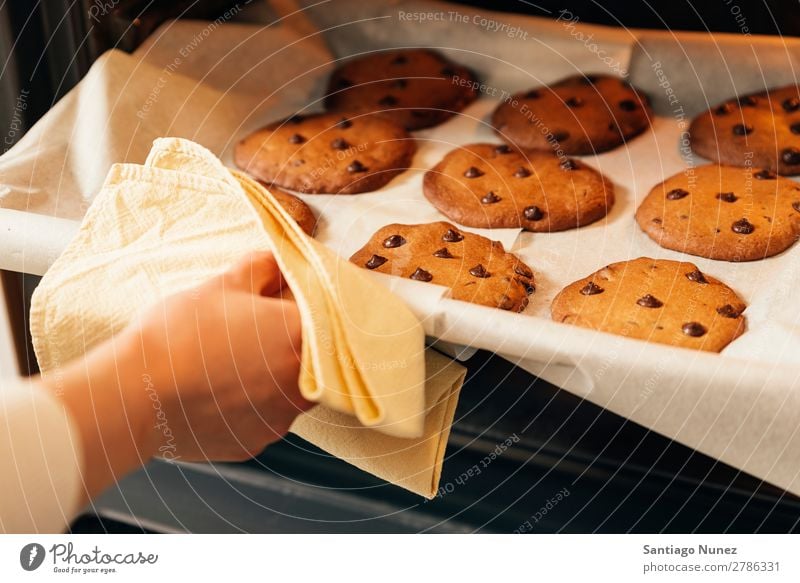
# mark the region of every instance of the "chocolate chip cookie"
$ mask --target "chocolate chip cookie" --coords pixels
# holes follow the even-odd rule
[[[325,104],[328,110],[382,112],[409,130],[431,127],[443,122],[462,109],[476,98],[475,77],[468,69],[450,61],[434,51],[423,49],[408,49],[377,52],[350,60],[337,69],[330,78]]]
[[[541,87],[517,94],[503,101],[493,114],[492,123],[500,138],[516,147],[543,150],[571,155],[587,155],[611,150],[648,128],[652,114],[647,97],[620,78],[602,75],[577,75],[565,79],[553,85]]]
[[[643,340],[683,347],[718,352],[745,331],[745,304],[731,288],[707,274],[703,273],[691,263],[645,258],[612,264],[564,288],[552,302],[551,311],[554,320]]]
[[[373,235],[367,244],[350,258],[352,262],[367,269],[449,287],[451,298],[516,312],[522,311],[528,305],[528,295],[534,292],[534,275],[531,269],[514,255],[505,251],[502,243],[460,230],[446,221],[414,225],[391,224],[382,228]]]
[[[698,116],[690,125],[691,147],[700,156],[725,164],[766,169],[782,175],[800,175],[800,86],[792,85],[731,100],[718,105]]]
[[[612,206],[614,199],[613,185],[595,170],[578,161],[568,158],[559,158],[549,153],[531,150],[518,150],[505,145],[474,144],[461,147],[448,153],[443,160],[425,174],[423,182],[424,194],[433,205],[449,218],[465,226],[489,228],[519,228],[539,232],[559,231],[585,225],[604,217]]]
[[[377,190],[409,167],[416,149],[415,142],[402,127],[388,119],[375,115],[358,115],[320,114],[322,115],[296,116],[271,124],[249,135],[237,144],[234,154],[235,164],[261,181],[305,193],[352,194]]]
[[[637,210],[636,219],[641,228],[662,247],[712,259],[731,261],[748,261],[761,259],[780,253],[795,243],[800,236],[800,184],[790,179],[779,177],[771,171],[710,164],[691,169],[673,176],[652,189]]]
[[[305,202],[296,196],[289,193],[273,185],[263,184],[290,216],[307,235],[313,236],[316,224],[316,218],[311,210]]]

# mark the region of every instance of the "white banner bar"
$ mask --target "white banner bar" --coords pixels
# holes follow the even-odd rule
[[[201,582],[244,580],[275,581],[365,582],[494,581],[716,581],[799,581],[798,539],[784,535],[479,535],[150,535],[91,535],[65,536],[10,535],[0,538],[0,581],[97,580],[121,582],[170,581],[179,576],[182,583],[189,583],[194,574]]]

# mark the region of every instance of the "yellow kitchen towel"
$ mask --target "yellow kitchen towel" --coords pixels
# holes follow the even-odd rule
[[[338,412],[323,406],[319,406],[298,417],[290,430],[336,457],[340,458],[359,468],[430,499],[438,490],[447,439],[454,416],[458,395],[465,378],[466,369],[455,361],[429,348],[426,352],[426,369],[428,378],[426,388],[426,416],[423,437],[418,439],[404,439],[388,436],[360,425],[355,417]],[[402,375],[402,363],[396,371]]]
[[[463,376],[457,365],[445,367],[435,355],[427,360],[450,372],[426,377],[424,335],[421,325],[402,301],[359,269],[303,233],[264,187],[239,172],[230,171],[212,154],[192,141],[176,138],[157,139],[144,165],[114,164],[73,241],[51,267],[34,293],[31,311],[31,333],[41,370],[46,374],[124,328],[142,308],[167,295],[193,287],[230,267],[248,250],[272,249],[298,305],[303,320],[303,346],[300,388],[306,398],[320,404],[297,432],[314,443],[317,436],[347,429],[361,436],[341,435],[341,455],[365,469],[429,497],[436,489],[443,452]],[[385,461],[372,449],[386,439],[384,454],[397,461],[393,471],[384,470]],[[342,413],[350,422],[323,416],[325,411]],[[401,482],[394,476],[417,474],[419,479]],[[328,439],[319,446],[337,455]],[[371,448],[362,456],[358,450],[362,441]],[[439,419],[436,428],[430,425],[430,418]],[[399,451],[395,439],[405,444]],[[369,459],[378,459],[373,470]]]

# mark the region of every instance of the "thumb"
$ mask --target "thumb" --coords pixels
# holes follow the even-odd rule
[[[260,251],[248,253],[241,260],[222,275],[222,282],[225,288],[231,288],[263,296],[269,296],[278,292],[283,285],[280,271],[274,256],[271,252]]]

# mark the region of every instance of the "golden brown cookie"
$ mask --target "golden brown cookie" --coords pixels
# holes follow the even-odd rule
[[[792,85],[768,91],[745,96],[719,104],[695,118],[690,127],[691,147],[700,156],[725,164],[765,169],[784,175],[800,175],[800,87]]]
[[[718,352],[745,331],[745,319],[742,314],[746,306],[733,290],[718,280],[702,272],[692,263],[645,258],[612,264],[564,288],[553,300],[551,310],[553,320],[639,339],[693,349]]]
[[[567,158],[560,159],[552,154],[532,150],[520,151],[505,145],[473,144],[461,147],[448,153],[443,160],[425,174],[423,182],[424,194],[433,205],[450,219],[466,226],[489,228],[519,228],[539,232],[559,231],[585,225],[604,217],[614,203],[613,185],[595,170],[578,161]]]
[[[307,235],[313,236],[317,220],[313,213],[306,203],[301,199],[273,185],[269,185],[263,184],[290,216]]]
[[[611,150],[649,128],[651,112],[647,97],[620,78],[601,75],[577,75],[565,79],[555,84],[516,94],[502,102],[493,113],[492,123],[500,138],[516,147],[543,150],[570,155],[587,155]]]
[[[339,114],[296,116],[271,124],[249,135],[237,144],[234,155],[236,165],[264,182],[305,193],[351,194],[377,190],[409,167],[416,149],[415,142],[403,128],[390,120],[375,115],[343,116]]]
[[[653,188],[637,210],[636,219],[641,228],[662,247],[708,258],[729,261],[748,261],[762,259],[784,251],[800,238],[800,184],[787,178],[778,177],[770,171],[711,164],[691,169],[673,176]]]
[[[450,61],[434,51],[423,49],[409,49],[377,52],[350,60],[337,69],[331,77],[325,103],[328,110],[382,112],[409,130],[414,130],[433,126],[443,122],[462,109],[476,98],[474,75],[466,68]]]
[[[444,286],[451,288],[450,298],[517,312],[521,311],[528,305],[528,295],[535,291],[533,271],[514,255],[505,251],[501,243],[475,234],[464,232],[446,221],[425,224],[411,225],[394,224],[383,227],[372,236],[367,244],[350,258],[352,262],[367,269]]]

